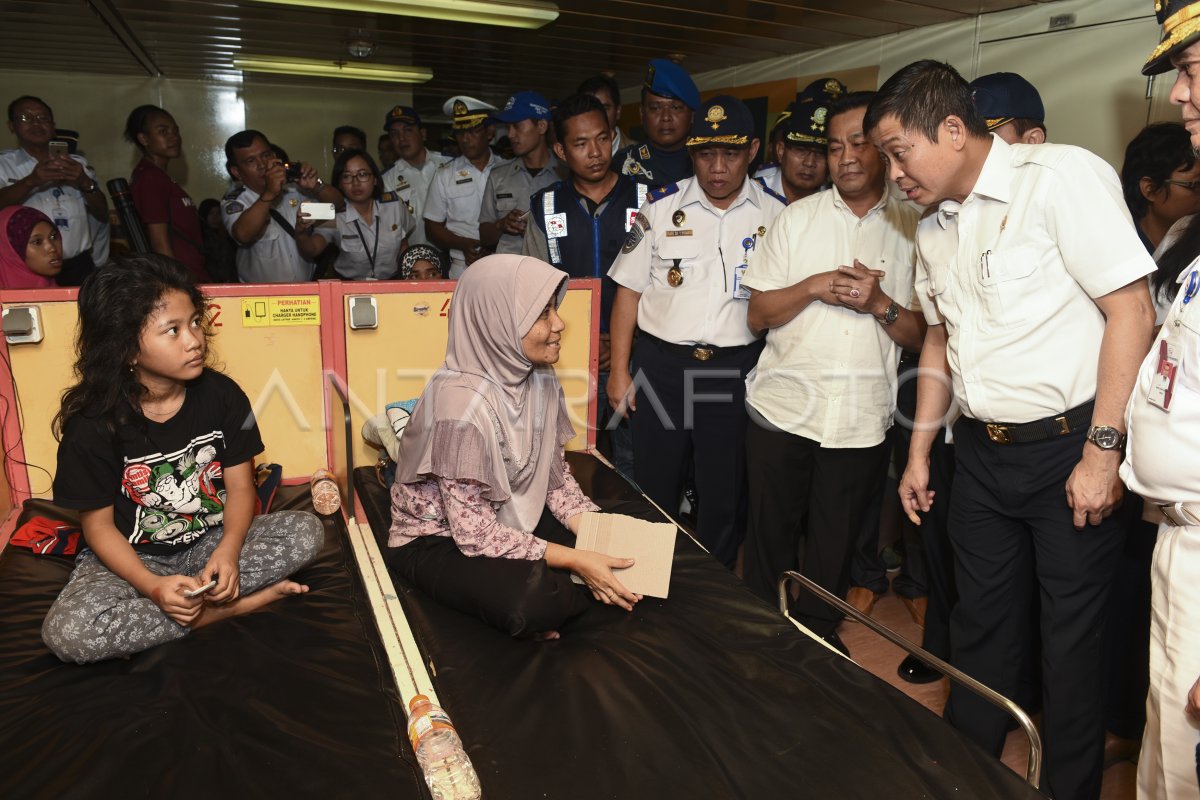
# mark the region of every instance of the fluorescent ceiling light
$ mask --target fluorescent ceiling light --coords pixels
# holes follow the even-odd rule
[[[489,2],[482,0],[258,0],[263,2],[294,6],[406,16],[500,26],[537,29],[557,19],[559,12],[557,5],[539,0],[523,0],[517,3]]]
[[[422,83],[430,80],[433,76],[433,71],[425,67],[403,66],[356,62],[343,62],[277,57],[255,56],[238,56],[233,59],[233,65],[237,70],[312,77],[328,77],[385,82]]]

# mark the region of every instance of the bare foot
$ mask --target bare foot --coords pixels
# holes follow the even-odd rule
[[[557,631],[550,630],[534,634],[533,639],[536,641],[551,641],[560,639],[560,633]]]
[[[309,587],[291,580],[285,579],[223,605],[205,605],[203,610],[191,626],[193,630],[221,620],[253,612],[287,596],[301,594],[309,591]]]

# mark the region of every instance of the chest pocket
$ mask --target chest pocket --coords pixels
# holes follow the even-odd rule
[[[501,218],[519,206],[515,192],[509,191],[502,192],[497,192],[494,197],[495,207]]]
[[[694,236],[674,236],[670,237],[660,233],[656,243],[656,260],[655,271],[660,282],[666,284],[668,271],[675,266],[675,261],[679,260],[679,267],[683,273],[686,285],[690,278],[693,285],[699,277],[695,274],[700,258],[700,241]]]
[[[1043,275],[1038,263],[1038,249],[1030,245],[1001,250],[992,251],[974,267],[977,271],[976,277],[984,300],[984,320],[991,326],[1010,329],[1023,327],[1045,318],[1050,300],[1045,288]]]
[[[446,195],[451,219],[459,221],[466,221],[473,222],[477,221],[481,195],[479,179],[473,176],[468,180],[453,175],[447,188]],[[458,183],[461,179],[464,183]]]
[[[352,237],[343,237],[339,245],[339,249],[346,253],[360,254],[364,252],[364,245],[362,239],[355,235]]]

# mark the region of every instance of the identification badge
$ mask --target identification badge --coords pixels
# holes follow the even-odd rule
[[[567,222],[565,212],[548,215],[546,218],[546,233],[548,238],[561,238],[567,236]]]
[[[638,212],[638,208],[627,208],[627,216],[625,224],[625,229],[628,234],[637,216]]]
[[[743,286],[743,279],[748,266],[744,264],[735,268],[733,273],[734,277],[733,284],[733,299],[750,299],[751,295],[749,288]]]
[[[1165,339],[1160,341],[1158,361],[1156,371],[1151,381],[1147,396],[1148,402],[1165,411],[1169,411],[1173,395],[1173,390],[1179,364],[1179,355],[1177,346]]]

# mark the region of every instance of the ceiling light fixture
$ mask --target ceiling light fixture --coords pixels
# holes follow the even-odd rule
[[[560,12],[556,4],[539,0],[523,0],[517,3],[489,2],[482,0],[257,0],[263,2],[292,6],[397,15],[499,26],[536,29],[556,20]]]
[[[424,67],[361,63],[353,63],[279,57],[257,56],[238,56],[233,59],[233,65],[237,70],[312,77],[327,77],[384,82],[423,83],[433,78],[433,71]]]
[[[370,56],[375,50],[375,44],[370,40],[362,37],[349,39],[346,44],[348,53],[355,58],[365,58]]]

